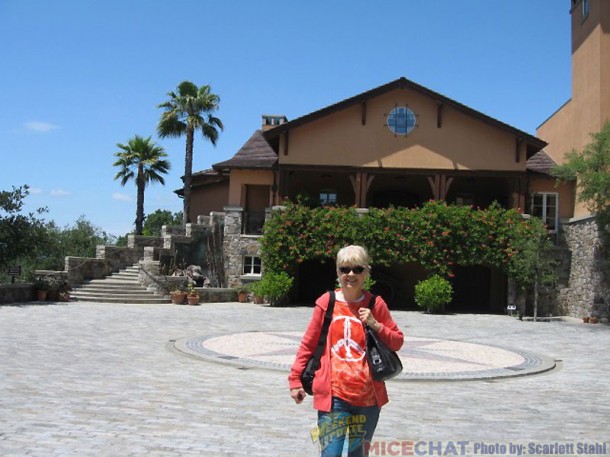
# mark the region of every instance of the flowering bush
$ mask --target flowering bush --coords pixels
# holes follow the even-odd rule
[[[495,203],[485,210],[447,204],[439,201],[431,201],[416,209],[400,208],[377,209],[373,207],[361,215],[355,208],[340,207],[314,208],[287,202],[283,211],[276,211],[266,224],[262,241],[262,256],[266,271],[281,272],[294,276],[299,264],[307,260],[333,261],[339,249],[347,244],[357,244],[365,246],[376,264],[389,266],[394,263],[419,263],[431,274],[450,278],[456,265],[466,266],[488,264],[499,268],[524,285],[534,273],[534,268],[521,261],[528,250],[537,249],[536,244],[523,242],[528,239],[548,238],[545,226],[536,218],[524,219],[516,209],[505,210]]]

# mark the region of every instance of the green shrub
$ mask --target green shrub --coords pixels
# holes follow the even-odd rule
[[[261,280],[253,284],[252,288],[253,294],[266,298],[272,306],[278,305],[289,294],[293,282],[293,278],[289,276],[284,272],[277,273],[273,272],[266,272],[263,276]]]
[[[438,275],[435,275],[427,279],[419,282],[415,287],[415,301],[418,306],[430,312],[434,312],[443,311],[446,304],[450,302],[452,298],[453,290],[451,285],[448,280]]]

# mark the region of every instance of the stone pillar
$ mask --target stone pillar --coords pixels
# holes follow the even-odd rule
[[[609,312],[593,304],[610,303],[610,285],[603,264],[601,239],[596,221],[592,216],[584,219],[569,222],[563,225],[566,243],[571,252],[571,263],[570,274],[567,287],[561,288],[559,292],[559,302],[568,315],[575,317],[589,316],[593,314],[603,314]]]
[[[224,234],[223,247],[224,245],[224,269],[226,282],[229,287],[234,287],[240,283],[240,277],[242,262],[242,257],[240,253],[240,241],[242,228],[243,214],[243,208],[236,206],[228,206],[224,208],[225,215]]]

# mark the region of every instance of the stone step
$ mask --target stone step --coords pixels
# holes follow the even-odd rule
[[[138,283],[139,270],[139,266],[135,265],[126,268],[107,277],[102,279],[95,279],[84,282],[81,286],[75,287],[71,293],[71,297],[78,301],[95,302],[100,303],[151,304],[170,303],[170,298],[157,295],[143,287]]]

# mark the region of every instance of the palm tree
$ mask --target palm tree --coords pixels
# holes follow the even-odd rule
[[[196,130],[200,130],[204,138],[209,140],[215,146],[219,133],[218,129],[223,130],[222,121],[212,115],[219,107],[220,98],[212,93],[209,85],[205,85],[198,88],[195,84],[189,81],[182,81],[177,87],[177,94],[173,92],[168,92],[169,100],[157,106],[165,109],[157,126],[158,133],[161,138],[170,137],[180,137],[186,134],[185,170],[183,180],[183,225],[189,222],[190,208],[193,154],[194,134]]]
[[[163,158],[168,156],[162,147],[157,145],[151,141],[151,137],[144,138],[136,134],[126,145],[117,143],[117,147],[122,150],[115,153],[117,159],[112,166],[120,167],[120,171],[115,175],[115,180],[120,179],[122,187],[130,180],[135,180],[137,188],[137,204],[135,224],[136,228],[135,232],[137,236],[142,234],[144,219],[144,191],[148,182],[156,182],[165,183],[164,179],[161,175],[168,172],[170,168],[169,162]]]

